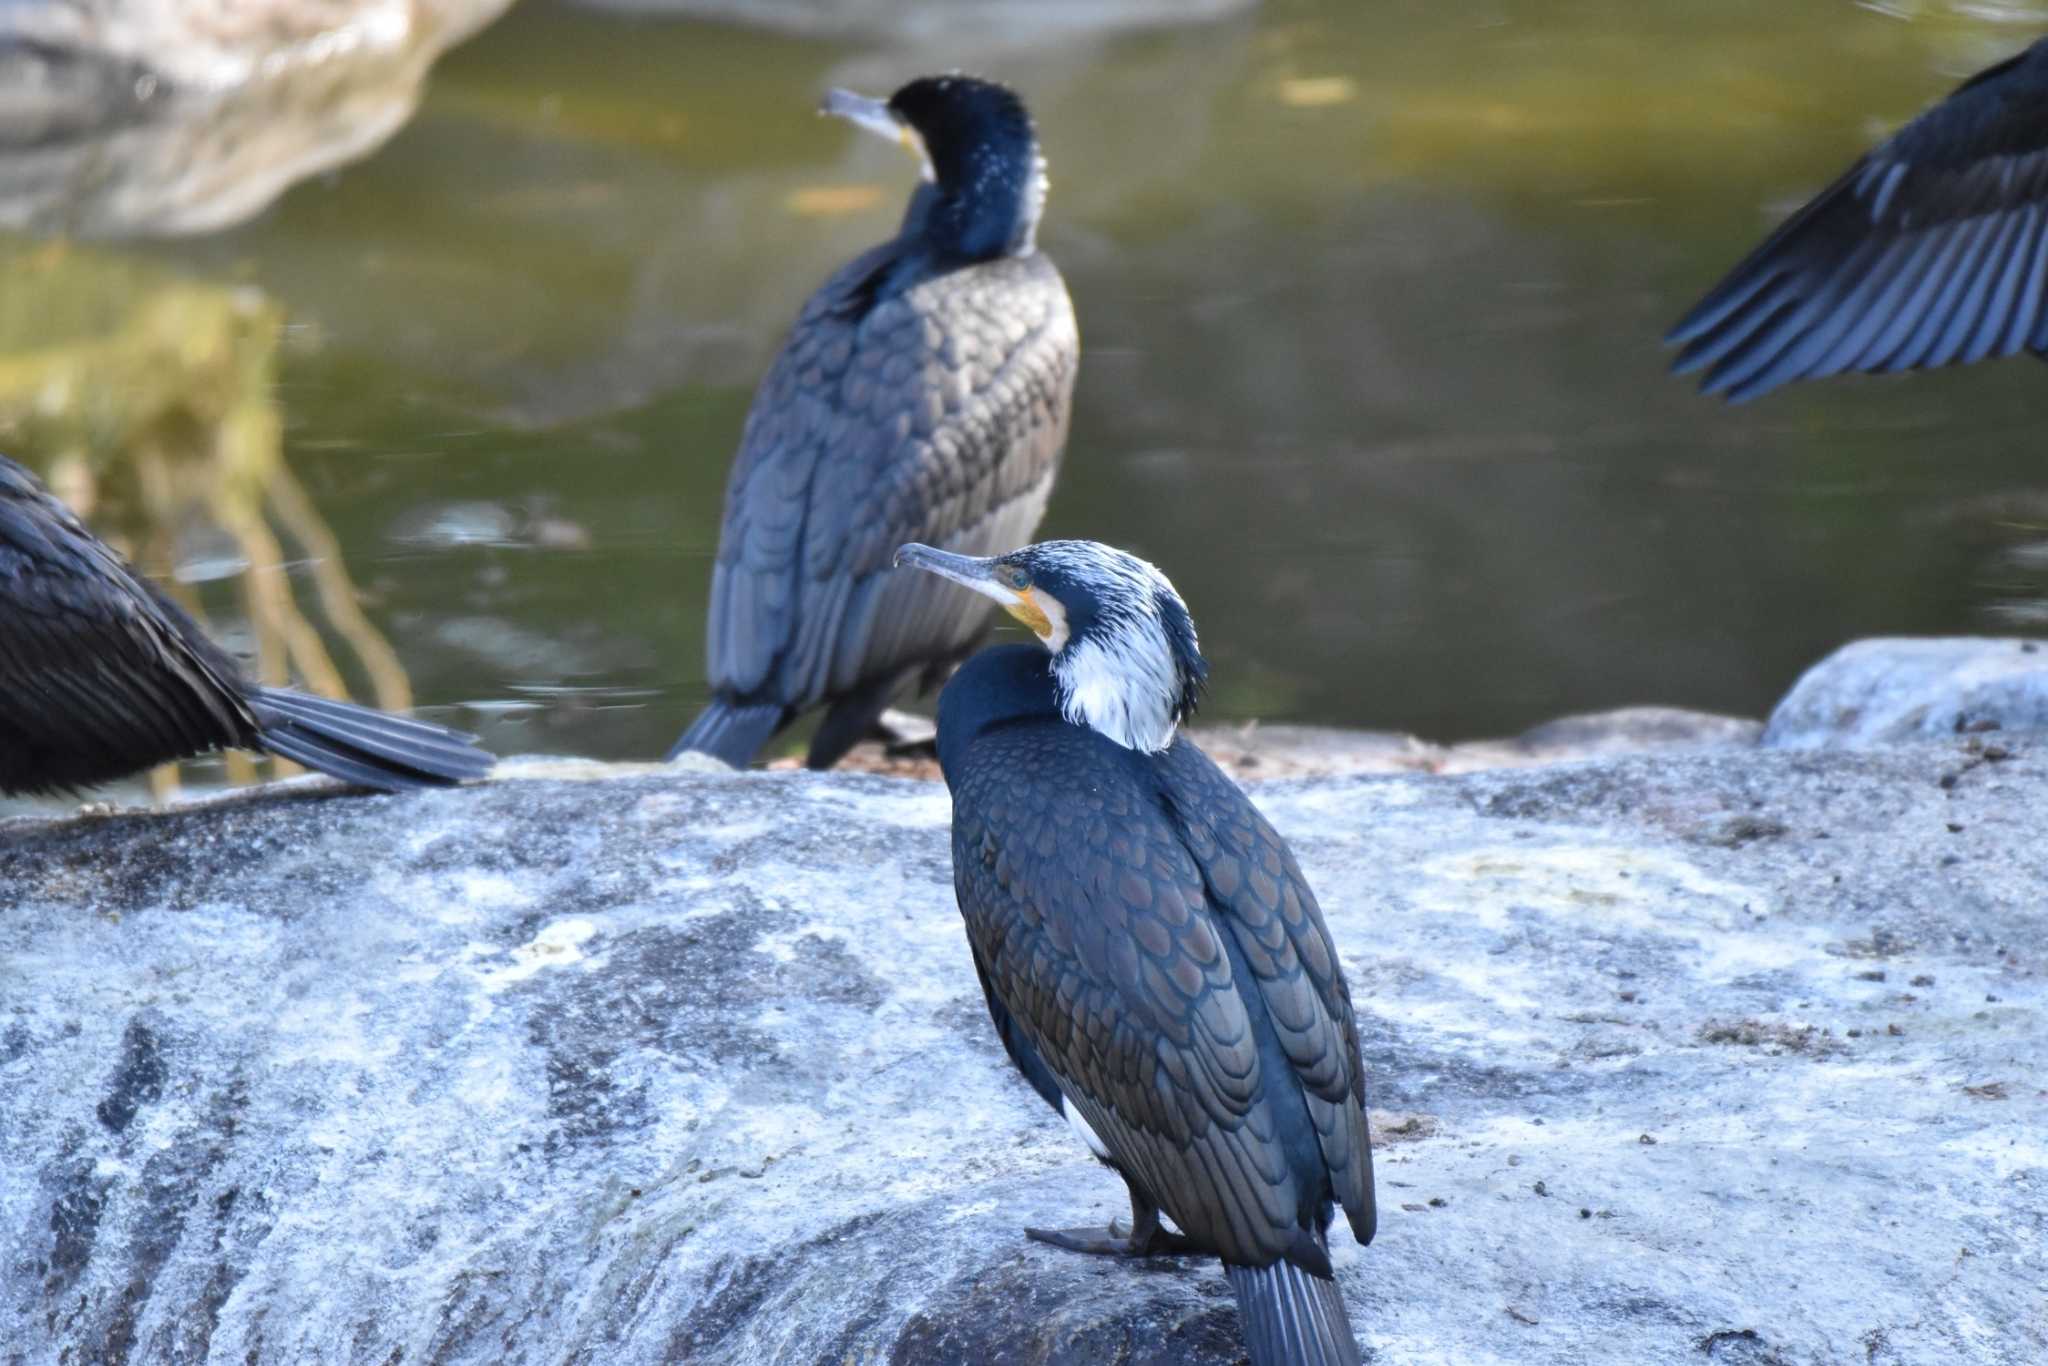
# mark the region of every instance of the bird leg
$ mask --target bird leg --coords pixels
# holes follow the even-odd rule
[[[1120,1221],[1114,1221],[1105,1229],[1087,1227],[1061,1230],[1052,1230],[1027,1227],[1024,1231],[1029,1238],[1071,1251],[1095,1255],[1138,1257],[1186,1255],[1204,1251],[1185,1235],[1170,1232],[1162,1226],[1157,1205],[1131,1185],[1132,1220],[1128,1233],[1123,1232]]]

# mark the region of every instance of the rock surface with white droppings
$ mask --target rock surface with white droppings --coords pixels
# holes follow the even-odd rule
[[[952,901],[943,788],[872,776],[584,769],[582,779],[533,776],[402,798],[339,796],[318,782],[162,812],[0,823],[0,1362],[857,1363],[1236,1363],[1237,1318],[1222,1274],[1203,1261],[1105,1262],[1026,1242],[1022,1225],[1074,1226],[1121,1215],[1119,1185],[1010,1071],[985,1017]],[[1893,751],[1642,756],[1455,777],[1407,775],[1271,783],[1254,789],[1319,888],[1359,1004],[1378,1130],[1380,1238],[1334,1259],[1370,1359],[1390,1363],[2030,1363],[2048,1359],[2048,1019],[2048,766],[2031,746],[1952,741]]]

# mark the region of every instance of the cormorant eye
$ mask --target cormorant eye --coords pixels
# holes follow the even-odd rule
[[[1029,574],[1022,568],[1014,566],[1006,566],[1002,572],[1002,579],[1005,584],[1012,589],[1020,592],[1028,588],[1031,582]]]

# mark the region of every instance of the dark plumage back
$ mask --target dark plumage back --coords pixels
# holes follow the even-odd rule
[[[230,747],[272,752],[357,784],[387,790],[452,782],[486,774],[493,760],[460,732],[356,706],[253,684],[180,607],[140,576],[20,466],[0,456],[0,793],[79,791],[165,762]]]
[[[938,177],[915,191],[898,236],[849,262],[810,298],[757,391],[729,479],[706,630],[712,701],[670,752],[699,751],[742,766],[780,729],[814,707],[830,708],[808,752],[812,767],[830,767],[867,731],[896,692],[943,676],[986,632],[986,604],[950,583],[890,567],[896,546],[916,540],[979,556],[1024,544],[1043,515],[1065,442],[1080,342],[1061,274],[1032,241],[1043,180],[1028,119],[1015,95],[994,84],[950,76],[911,82],[889,104],[918,134]]]

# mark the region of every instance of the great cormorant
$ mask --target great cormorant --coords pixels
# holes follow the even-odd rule
[[[2048,39],[2017,55],[1980,73],[1869,152],[1777,229],[1680,320],[1666,339],[1683,345],[1675,371],[1706,370],[1701,389],[1740,402],[1791,381],[1850,372],[1891,372],[2013,355],[2024,350],[2048,356]]]
[[[494,760],[458,731],[353,705],[257,685],[178,607],[93,534],[24,468],[0,456],[0,794],[51,793],[86,788],[166,762],[228,747],[269,752],[357,785],[388,791],[454,782],[487,774]]]
[[[1349,988],[1316,900],[1286,843],[1235,785],[1176,728],[1194,706],[1207,673],[1188,610],[1162,573],[1140,559],[1091,541],[1052,541],[982,560],[909,544],[897,558],[988,595],[1029,627],[1043,644],[989,648],[962,665],[940,696],[937,750],[954,801],[952,840],[956,895],[993,1022],[1014,1064],[1129,1186],[1131,1230],[1026,1231],[1070,1250],[1131,1255],[1195,1250],[1220,1256],[1236,1295],[1251,1360],[1261,1366],[1320,1366],[1361,1360],[1326,1251],[1333,1206],[1341,1207],[1358,1242],[1370,1242],[1376,1224],[1362,1062]],[[1162,1211],[1183,1233],[1163,1229]]]
[[[1032,124],[1021,100],[1002,85],[958,75],[915,79],[884,102],[834,90],[820,109],[901,143],[919,158],[923,172],[896,237],[845,265],[809,300],[755,397],[729,481],[709,608],[706,660],[714,697],[670,752],[700,751],[741,767],[781,728],[814,706],[830,706],[807,754],[811,768],[828,768],[868,731],[895,693],[914,678],[928,686],[971,649],[985,628],[986,605],[943,581],[891,569],[894,547],[917,538],[978,555],[1026,542],[1042,517],[1066,435],[1079,349],[1075,320],[1061,274],[1034,242],[1047,184]]]

